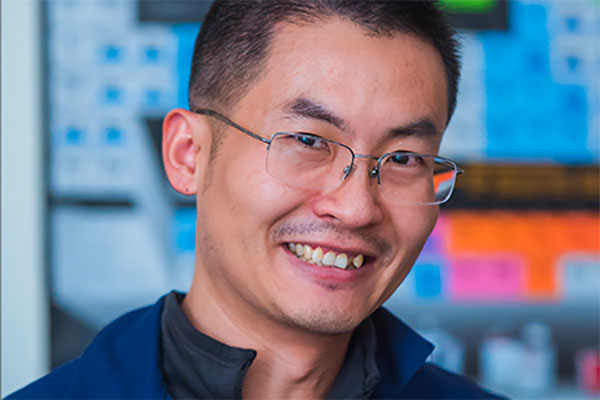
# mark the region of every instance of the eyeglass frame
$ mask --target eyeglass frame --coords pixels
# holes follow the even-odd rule
[[[356,154],[351,147],[345,144],[310,133],[306,132],[274,132],[269,139],[263,137],[243,127],[216,111],[209,109],[201,108],[191,112],[198,114],[214,117],[253,138],[267,144],[267,152],[269,151],[271,143],[277,135],[286,134],[300,134],[313,137],[328,143],[341,146],[349,150],[352,156],[351,164],[345,167],[342,181],[348,178],[354,167],[356,158],[376,160],[377,164],[369,173],[369,177],[376,177],[378,185],[381,185],[380,164],[382,160],[391,155],[396,154],[423,156],[431,157],[452,165],[456,172],[454,179],[459,175],[463,174],[464,170],[458,166],[456,162],[450,159],[441,156],[417,153],[409,151],[394,151],[386,153],[378,157],[360,154]],[[441,202],[425,203],[416,203],[427,205],[438,205],[447,202],[450,198],[455,188],[455,182],[449,196]]]

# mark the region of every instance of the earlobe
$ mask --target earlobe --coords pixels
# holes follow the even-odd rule
[[[191,195],[196,194],[199,182],[202,178],[207,163],[210,150],[210,137],[212,133],[209,125],[204,118],[184,109],[174,109],[167,114],[163,122],[162,156],[165,169],[170,183],[175,190],[185,195]]]

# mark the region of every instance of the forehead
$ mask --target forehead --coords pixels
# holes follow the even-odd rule
[[[332,18],[324,21],[308,24],[282,24],[276,28],[265,69],[260,80],[255,84],[238,104],[239,113],[251,110],[254,115],[262,116],[266,124],[279,123],[278,118],[284,118],[286,107],[299,98],[308,98],[324,106],[345,122],[351,132],[383,132],[397,126],[407,125],[424,118],[431,119],[440,135],[445,127],[447,112],[447,89],[445,72],[441,58],[433,46],[414,36],[400,33],[389,36],[373,36],[356,24],[339,18]],[[278,127],[256,126],[267,129]]]

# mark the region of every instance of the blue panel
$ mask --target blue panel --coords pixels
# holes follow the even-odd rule
[[[478,35],[484,47],[485,80],[487,107],[486,125],[488,137],[486,153],[490,158],[512,161],[537,161],[542,162],[555,161],[563,163],[581,163],[593,161],[593,156],[588,146],[588,116],[587,94],[583,86],[561,85],[553,81],[550,69],[546,5],[511,3],[509,32],[485,32]],[[575,54],[566,58],[565,62],[571,70],[577,70],[582,62]],[[576,29],[579,21],[566,21],[571,29]]]
[[[195,248],[195,231],[196,213],[195,209],[187,208],[177,209],[174,216],[174,224],[173,228],[175,250],[177,254],[193,252]]]
[[[75,146],[83,144],[84,139],[84,135],[82,130],[76,127],[68,127],[65,133],[66,144],[70,145]]]
[[[148,89],[145,91],[144,102],[146,107],[149,108],[155,108],[159,106],[160,106],[160,102],[161,98],[160,93],[158,90],[154,89]]]
[[[435,298],[441,296],[442,292],[442,268],[441,263],[431,262],[425,263],[417,263],[414,267],[413,271],[415,282],[416,295],[420,298]]]
[[[114,44],[109,44],[102,47],[101,52],[101,62],[108,63],[118,63],[122,61],[123,55],[123,50],[118,46]]]
[[[196,37],[200,28],[200,24],[181,24],[173,26],[173,30],[178,38],[177,72],[178,80],[178,86],[177,107],[189,108],[188,97],[188,89],[190,73],[192,62],[193,51]]]
[[[521,40],[527,40],[531,39],[536,40],[548,41],[546,24],[547,18],[547,10],[545,5],[539,4],[525,4],[518,2],[511,2],[509,9],[509,29],[515,33],[519,38]]]
[[[115,146],[120,145],[123,143],[124,139],[124,135],[122,131],[118,127],[112,126],[111,127],[107,127],[104,132],[104,142],[108,145]]]
[[[150,46],[145,47],[143,51],[143,59],[145,63],[150,64],[155,64],[159,62],[160,60],[160,56],[161,54],[159,49],[154,46],[148,45]]]
[[[102,89],[101,98],[100,100],[101,104],[112,105],[118,105],[122,103],[123,99],[123,92],[121,88],[117,86],[113,85],[107,85]]]
[[[580,30],[581,25],[581,21],[575,16],[571,16],[566,18],[565,18],[564,22],[565,24],[566,30],[571,33],[578,33]]]

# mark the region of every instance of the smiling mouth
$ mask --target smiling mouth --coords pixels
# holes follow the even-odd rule
[[[359,269],[367,263],[373,260],[373,257],[367,256],[360,254],[349,255],[345,253],[328,250],[324,251],[321,247],[314,248],[309,245],[300,243],[286,243],[284,246],[297,258],[308,263],[321,266],[331,267],[344,270],[350,270]]]

